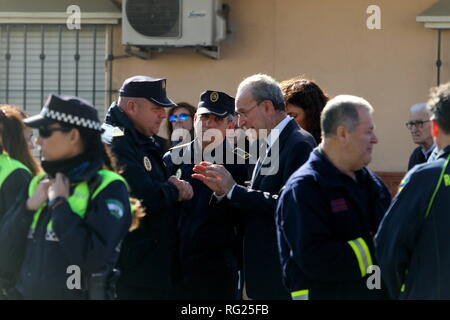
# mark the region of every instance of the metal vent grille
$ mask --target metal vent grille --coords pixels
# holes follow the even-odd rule
[[[145,36],[152,37],[181,37],[181,31],[180,25],[181,15],[181,7],[180,0],[127,0],[125,9],[126,11],[126,15],[131,26],[139,33]]]

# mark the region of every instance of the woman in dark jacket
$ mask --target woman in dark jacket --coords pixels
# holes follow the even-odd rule
[[[6,261],[11,269],[16,268],[20,270],[14,289],[9,292],[9,297],[29,299],[74,299],[105,298],[107,280],[116,264],[119,252],[118,246],[128,231],[132,218],[130,200],[125,180],[115,172],[103,169],[107,156],[101,140],[101,128],[96,109],[83,100],[73,97],[63,97],[51,95],[39,115],[25,119],[25,124],[39,130],[37,143],[41,148],[42,166],[45,172],[35,177],[22,197],[23,201],[19,201],[5,216],[0,227],[0,261]]]
[[[26,189],[33,176],[39,173],[40,169],[38,164],[31,154],[26,141],[24,133],[25,126],[22,121],[22,117],[19,111],[15,108],[8,105],[4,105],[0,107],[0,224],[2,223],[2,219],[6,213],[14,204],[18,195]],[[0,292],[9,288],[12,284],[12,272],[16,270],[7,270],[0,259]]]

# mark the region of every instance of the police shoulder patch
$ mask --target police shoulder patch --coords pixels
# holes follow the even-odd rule
[[[114,199],[107,199],[106,202],[110,214],[111,214],[114,216],[119,219],[123,216],[124,212],[124,208],[123,204],[119,201]]]

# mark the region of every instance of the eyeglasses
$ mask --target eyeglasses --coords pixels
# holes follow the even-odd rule
[[[244,117],[247,118],[247,115],[263,101],[259,102],[257,100],[255,106],[252,107],[245,111],[237,111],[235,114],[240,117]]]
[[[419,120],[415,121],[410,121],[405,123],[405,124],[408,129],[412,129],[413,125],[414,126],[419,129],[421,129],[422,128],[424,123],[431,121],[429,120]]]
[[[44,138],[48,138],[54,133],[52,132],[58,131],[67,132],[71,130],[71,128],[63,127],[42,127],[38,128],[39,137],[46,139]]]
[[[190,115],[183,113],[182,113],[178,115],[172,115],[169,117],[169,121],[171,122],[175,122],[179,119],[180,120],[187,120],[190,116]]]

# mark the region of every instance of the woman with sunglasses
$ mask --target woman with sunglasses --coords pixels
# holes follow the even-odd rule
[[[126,183],[121,176],[111,171],[102,169],[107,157],[101,138],[101,125],[95,108],[77,97],[63,97],[51,95],[39,115],[25,119],[25,124],[39,130],[37,142],[41,149],[42,166],[45,172],[32,180],[21,202],[16,204],[4,218],[0,228],[0,261],[7,261],[11,267],[15,267],[20,270],[13,290],[8,293],[9,297],[29,299],[85,299],[92,298],[94,286],[90,284],[96,274],[101,286],[106,287],[106,279],[114,268],[118,258],[118,246],[128,231],[131,221],[131,207]]]
[[[186,144],[194,139],[193,118],[196,111],[196,108],[188,103],[184,102],[179,102],[176,107],[169,110],[168,114],[167,131],[168,137],[169,149],[183,141],[183,139]],[[176,129],[183,129],[184,131],[180,130],[175,131]],[[172,140],[172,135],[174,131],[175,133]]]

